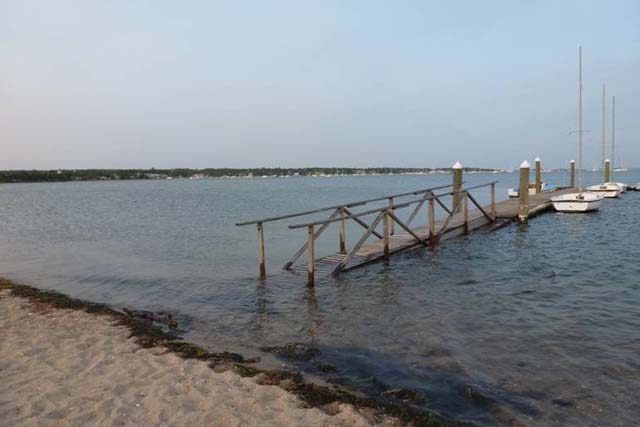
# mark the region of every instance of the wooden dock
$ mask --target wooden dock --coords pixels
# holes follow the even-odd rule
[[[364,266],[398,253],[424,246],[432,247],[437,242],[430,243],[430,234],[427,226],[412,229],[410,233],[403,229],[399,232],[389,236],[389,250],[386,257],[384,239],[369,240],[350,256],[348,252],[340,252],[314,260],[314,271],[317,276],[326,276]],[[495,204],[495,218],[486,217],[479,208],[468,211],[466,225],[464,212],[458,212],[447,223],[447,217],[434,222],[435,236],[439,236],[438,242],[480,230],[494,230],[517,219],[519,211],[518,199],[507,199]],[[529,218],[551,208],[550,198],[559,195],[577,191],[574,187],[550,192],[546,192],[529,196]],[[308,274],[308,265],[293,265],[291,271],[300,274]],[[491,205],[482,207],[485,213],[491,211]]]
[[[307,240],[284,266],[283,270],[307,274],[307,284],[312,286],[316,277],[334,275],[381,260],[386,259],[395,254],[419,247],[433,248],[442,241],[478,230],[492,230],[522,217],[523,211],[532,216],[551,208],[551,197],[577,191],[573,187],[550,192],[542,192],[519,199],[495,200],[495,182],[463,188],[460,174],[454,176],[453,184],[403,193],[327,207],[276,217],[244,222],[235,225],[242,226],[255,224],[257,228],[259,268],[261,278],[266,275],[263,231],[264,223],[306,216],[330,211],[327,219],[289,225],[289,229],[306,229]],[[339,252],[315,259],[315,242],[326,229],[333,224],[339,225]],[[347,249],[345,238],[345,221],[353,221],[365,230],[352,248]],[[490,204],[482,207],[475,199],[472,192],[484,187],[490,187]],[[351,211],[374,202],[388,201],[387,206],[356,212]],[[422,210],[426,210],[426,222],[417,227],[411,225]],[[412,209],[407,220],[401,220],[396,213],[403,209]],[[435,209],[437,205],[447,215],[443,218],[436,219]],[[306,262],[299,264],[298,260],[306,253]],[[398,203],[398,199],[411,199]],[[450,191],[437,192],[446,189]]]

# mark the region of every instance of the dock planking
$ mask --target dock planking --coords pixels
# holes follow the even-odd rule
[[[528,189],[517,198],[496,202],[496,181],[463,188],[462,165],[458,162],[452,166],[453,179],[451,184],[390,195],[257,220],[241,222],[237,226],[255,225],[257,229],[259,269],[261,279],[266,277],[263,228],[265,223],[328,213],[327,219],[290,225],[289,229],[306,229],[307,240],[283,266],[284,270],[299,274],[307,274],[307,286],[313,286],[316,277],[329,276],[387,259],[396,254],[420,247],[433,248],[442,241],[477,231],[493,231],[513,221],[524,221],[552,207],[551,197],[578,191],[574,188],[575,162],[570,162],[569,176],[570,186],[552,191],[538,191],[533,195],[529,195],[529,163],[524,161],[520,170],[520,189]],[[335,223],[339,226],[339,252],[315,258],[315,243],[325,230]],[[348,250],[345,239],[345,224],[348,220],[366,230],[353,246]],[[481,206],[472,194],[476,189],[490,188],[490,205]],[[536,158],[536,189],[542,188],[540,160]],[[388,201],[386,206],[356,212],[372,202]],[[412,209],[406,220],[401,220],[396,212],[405,209]],[[426,221],[417,227],[410,225],[417,217],[423,217],[426,210]],[[436,207],[447,215],[443,218],[436,218]],[[298,262],[306,254],[306,262]]]
[[[435,221],[434,225],[436,235],[442,233],[440,241],[446,240],[476,231],[493,230],[517,219],[519,211],[518,199],[508,199],[495,203],[495,221],[490,220],[480,209],[468,210],[465,228],[465,215],[463,211],[457,212],[447,224],[446,218]],[[339,271],[346,271],[361,267],[385,259],[383,238],[369,241],[356,251],[349,260]],[[578,191],[574,188],[566,188],[549,192],[542,192],[529,196],[529,217],[533,216],[551,208],[551,197]],[[402,252],[425,246],[412,235],[403,230],[389,236],[389,256]],[[336,269],[347,257],[349,253],[335,253],[315,260],[314,270],[318,276],[328,276],[334,273]],[[430,234],[427,225],[421,227],[413,228],[412,232],[425,242],[429,242]],[[293,265],[289,271],[299,274],[308,274],[308,265]],[[485,212],[490,211],[491,205],[483,206]]]

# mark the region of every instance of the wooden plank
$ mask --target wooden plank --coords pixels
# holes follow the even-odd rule
[[[258,249],[259,271],[259,277],[262,278],[266,277],[265,253],[264,249],[264,245],[263,224],[261,223],[257,223],[257,231]]]

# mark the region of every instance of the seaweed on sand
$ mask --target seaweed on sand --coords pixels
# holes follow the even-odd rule
[[[258,383],[268,385],[276,385],[296,395],[309,407],[322,407],[336,402],[350,404],[360,408],[371,408],[378,413],[398,418],[407,425],[430,427],[456,427],[469,426],[473,424],[447,419],[433,412],[418,409],[409,404],[393,402],[383,399],[364,398],[334,386],[330,387],[306,382],[298,372],[262,369],[247,365],[258,361],[258,359],[246,359],[241,355],[235,353],[223,352],[218,353],[210,352],[194,344],[183,341],[180,337],[165,331],[147,320],[133,317],[102,304],[76,299],[55,291],[41,290],[27,285],[17,284],[0,277],[0,290],[8,290],[15,296],[25,298],[31,302],[46,304],[54,308],[84,311],[93,314],[107,316],[116,321],[116,324],[128,328],[131,337],[143,348],[163,347],[185,359],[195,359],[207,361],[212,369],[222,364],[244,377],[255,377]],[[271,348],[270,351],[279,350],[303,358],[314,358],[318,354],[296,345],[295,347]]]

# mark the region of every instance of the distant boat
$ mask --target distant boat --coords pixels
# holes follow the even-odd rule
[[[579,191],[576,193],[570,193],[550,198],[555,211],[566,212],[572,212],[577,213],[593,211],[599,209],[604,198],[596,194],[583,191],[583,176],[582,153],[582,54],[581,47],[579,47],[579,127],[578,131],[579,161]]]

